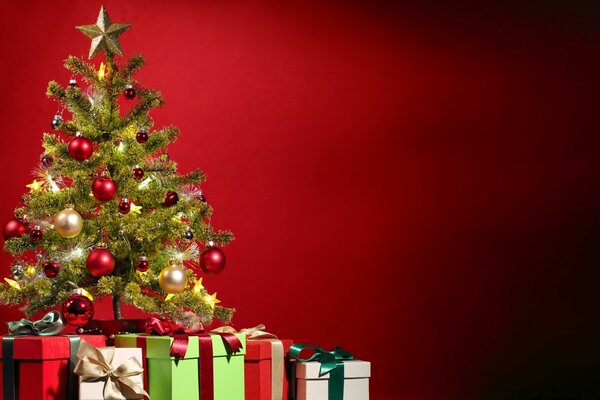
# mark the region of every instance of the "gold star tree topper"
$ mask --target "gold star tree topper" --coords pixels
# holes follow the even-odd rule
[[[89,55],[89,59],[94,58],[102,49],[107,54],[109,53],[123,56],[121,48],[118,40],[119,36],[127,30],[132,24],[123,24],[111,23],[110,19],[103,5],[101,7],[96,24],[75,27],[80,31],[87,36],[92,39]]]

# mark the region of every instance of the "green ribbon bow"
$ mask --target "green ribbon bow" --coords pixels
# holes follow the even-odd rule
[[[328,400],[343,400],[344,384],[344,365],[342,361],[353,360],[354,356],[349,352],[338,346],[333,350],[328,352],[319,346],[315,346],[299,344],[295,344],[290,347],[289,352],[290,356],[299,362],[304,363],[312,361],[316,361],[320,363],[319,377],[329,373],[330,375],[328,390]],[[315,351],[309,358],[301,358],[300,355],[302,351],[308,349]]]
[[[42,319],[35,321],[31,321],[26,319],[22,319],[18,321],[11,321],[7,323],[9,334],[16,336],[25,335],[47,336],[56,335],[64,329],[64,325],[59,312],[57,311],[51,311],[45,315]]]

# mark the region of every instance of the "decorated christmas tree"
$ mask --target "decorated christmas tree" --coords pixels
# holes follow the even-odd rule
[[[172,126],[154,130],[150,111],[164,103],[161,93],[145,87],[135,80],[135,74],[144,66],[145,60],[137,54],[125,61],[118,39],[131,25],[112,23],[102,6],[96,24],[76,27],[92,40],[88,59],[97,59],[102,52],[105,58],[93,64],[73,56],[67,58],[64,65],[74,76],[65,87],[54,81],[48,84],[47,95],[61,104],[51,123],[52,132],[43,134],[43,152],[29,191],[4,227],[5,249],[14,256],[10,277],[0,284],[0,301],[5,304],[21,305],[27,315],[57,307],[62,309],[65,320],[75,326],[84,326],[93,316],[93,299],[112,295],[115,319],[121,319],[123,301],[147,312],[189,325],[208,323],[215,317],[229,321],[234,310],[218,306],[219,300],[202,285],[201,273],[219,273],[225,265],[225,256],[218,247],[227,244],[233,237],[229,231],[215,231],[210,224],[211,209],[199,186],[206,178],[200,170],[184,174],[178,173],[176,163],[169,159],[166,149],[179,135],[178,129]]]

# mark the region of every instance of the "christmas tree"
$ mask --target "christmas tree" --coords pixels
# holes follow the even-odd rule
[[[178,173],[176,163],[169,159],[166,149],[179,135],[178,129],[172,126],[152,131],[151,110],[163,104],[161,93],[143,86],[133,78],[146,62],[137,54],[125,62],[118,39],[131,25],[112,23],[102,6],[96,24],[76,27],[91,39],[90,60],[103,53],[105,58],[97,66],[70,55],[64,65],[74,76],[65,88],[55,81],[48,83],[47,95],[59,102],[60,108],[51,123],[54,132],[43,135],[43,153],[29,192],[23,196],[21,204],[4,227],[5,249],[15,257],[11,272],[12,276],[0,284],[0,301],[6,304],[24,304],[23,310],[28,315],[54,307],[62,307],[67,322],[77,326],[85,325],[93,314],[93,304],[89,299],[112,295],[115,320],[122,318],[122,301],[146,312],[177,321],[210,323],[213,317],[229,322],[234,310],[219,306],[217,298],[203,287],[198,267],[205,273],[219,273],[225,265],[225,256],[217,246],[226,245],[233,237],[229,231],[215,231],[210,224],[211,209],[199,187],[206,177],[200,170],[184,174]],[[126,111],[120,110],[119,102],[131,105]],[[199,243],[207,246],[200,253]]]

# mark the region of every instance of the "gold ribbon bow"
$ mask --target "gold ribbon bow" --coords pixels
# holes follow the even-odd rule
[[[140,399],[149,395],[144,391],[142,386],[129,378],[143,373],[143,367],[137,359],[132,357],[117,367],[115,368],[111,365],[114,355],[115,347],[107,347],[99,349],[85,341],[82,341],[77,354],[79,360],[75,368],[75,373],[80,376],[82,382],[92,382],[105,381],[103,392],[104,399],[109,400],[117,400]]]
[[[272,400],[282,400],[283,398],[284,357],[284,352],[283,343],[273,334],[265,331],[266,328],[264,324],[260,324],[252,328],[245,328],[240,330],[239,333],[245,334],[248,340],[265,341],[271,342],[272,357],[271,362],[271,396]],[[223,326],[212,330],[212,332],[238,333],[232,326]]]
[[[276,335],[265,331],[266,328],[264,324],[260,324],[252,328],[245,328],[240,330],[239,333],[243,333],[244,333],[247,339],[256,340],[278,339]],[[219,332],[230,333],[234,334],[239,332],[234,328],[230,326],[223,326],[212,330],[212,332]]]

